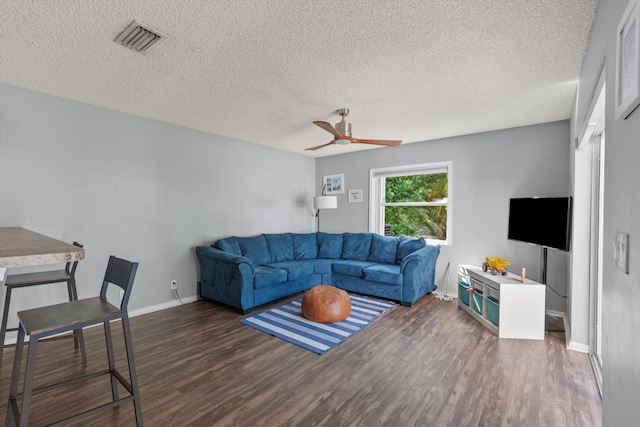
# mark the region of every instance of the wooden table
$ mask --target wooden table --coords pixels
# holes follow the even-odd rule
[[[20,227],[0,227],[0,282],[4,282],[7,268],[33,266],[51,264],[64,263],[72,261],[78,261],[84,259],[85,253],[84,249],[43,235]]]
[[[0,227],[0,287],[4,288],[7,268],[15,268],[72,262],[84,259],[85,253],[83,248],[54,239],[20,227]],[[0,341],[0,352],[5,343]],[[8,309],[8,304],[5,300],[5,313]],[[2,366],[2,353],[0,353],[0,366]],[[3,324],[6,328],[6,320],[3,315]],[[5,334],[1,334],[3,341]]]

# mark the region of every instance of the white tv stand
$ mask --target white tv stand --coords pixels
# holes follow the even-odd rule
[[[545,326],[545,314],[546,286],[526,278],[524,284],[520,282],[520,277],[510,272],[505,276],[499,274],[495,275],[481,270],[467,269],[470,280],[470,288],[479,289],[483,291],[484,296],[492,296],[499,300],[499,327],[489,320],[487,313],[487,303],[485,298],[482,299],[483,309],[481,314],[473,309],[473,294],[469,295],[469,307],[458,298],[458,306],[468,313],[479,322],[501,338],[544,340]]]

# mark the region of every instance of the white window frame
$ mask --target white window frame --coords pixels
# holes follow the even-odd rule
[[[369,219],[369,231],[378,234],[384,235],[384,210],[385,206],[446,206],[447,210],[447,240],[427,239],[428,244],[452,245],[452,222],[453,214],[452,210],[453,188],[452,184],[453,180],[452,161],[440,162],[370,169],[370,176]],[[448,177],[448,196],[444,201],[430,202],[385,203],[385,178],[390,177],[430,174],[431,173],[447,173]]]

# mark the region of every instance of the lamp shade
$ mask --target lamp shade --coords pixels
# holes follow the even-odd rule
[[[314,209],[333,209],[337,208],[337,196],[314,196]]]

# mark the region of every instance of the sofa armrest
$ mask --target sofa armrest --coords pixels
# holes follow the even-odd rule
[[[440,250],[440,245],[428,245],[404,257],[401,263],[401,272],[403,276],[402,302],[411,304],[419,298],[435,289],[435,271],[436,263]]]
[[[253,270],[254,264],[249,258],[242,256],[235,255],[210,246],[198,246],[196,249],[196,253],[199,259],[202,257],[210,260],[216,262],[231,264],[237,264],[246,263],[250,265]]]
[[[231,254],[209,246],[198,246],[195,251],[200,264],[201,292],[202,297],[214,300],[237,308],[244,311],[254,308],[253,282],[254,274],[254,264],[248,258]]]

